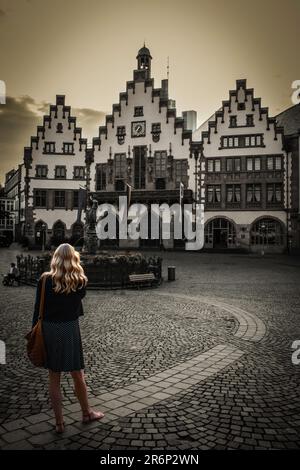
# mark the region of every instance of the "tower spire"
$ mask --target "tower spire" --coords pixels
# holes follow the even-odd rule
[[[170,70],[169,63],[169,55],[167,58],[167,78],[169,81],[169,68]]]
[[[151,76],[151,60],[152,58],[149,50],[145,45],[145,39],[144,42],[144,46],[138,51],[137,60],[138,70],[144,70],[145,72],[145,78],[150,78]]]

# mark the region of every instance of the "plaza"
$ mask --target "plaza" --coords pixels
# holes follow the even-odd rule
[[[75,398],[70,377],[65,373],[62,384],[66,429],[62,436],[55,435],[47,388],[47,371],[32,367],[26,357],[24,336],[30,328],[35,294],[34,287],[0,287],[0,339],[6,342],[6,365],[0,365],[0,449],[172,449],[176,450],[197,449],[300,449],[300,411],[299,366],[292,364],[292,342],[300,339],[299,307],[300,303],[299,280],[300,258],[286,255],[258,255],[179,252],[154,252],[163,256],[164,283],[159,288],[141,290],[89,291],[84,301],[84,315],[81,324],[88,387],[92,406],[105,412],[105,419],[82,426],[80,408]],[[20,251],[16,244],[0,250],[0,269],[3,274]],[[176,266],[176,281],[167,282],[167,268],[170,264]]]

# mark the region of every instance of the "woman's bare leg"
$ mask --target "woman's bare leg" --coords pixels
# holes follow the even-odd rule
[[[58,426],[63,426],[63,421],[62,402],[62,398],[60,386],[61,373],[59,372],[54,372],[50,370],[49,371],[49,392],[50,398],[56,421],[56,423]]]
[[[88,400],[87,389],[83,370],[79,371],[75,371],[71,372],[72,377],[74,382],[75,393],[79,401],[83,415],[83,420],[89,421],[97,419],[101,419],[104,415],[102,412],[98,412],[94,411],[90,408]]]

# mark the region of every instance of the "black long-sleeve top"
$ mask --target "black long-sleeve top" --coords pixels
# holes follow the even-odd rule
[[[44,321],[59,322],[64,322],[77,319],[81,315],[83,315],[82,299],[86,293],[85,287],[79,288],[74,292],[70,292],[69,294],[63,293],[55,293],[53,282],[51,276],[47,276],[45,287]],[[32,326],[34,326],[38,320],[42,283],[42,278],[38,282],[36,293],[36,297],[32,322]]]

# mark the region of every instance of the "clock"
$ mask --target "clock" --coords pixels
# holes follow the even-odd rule
[[[132,137],[145,137],[146,133],[146,121],[136,121],[131,123],[131,131]]]

